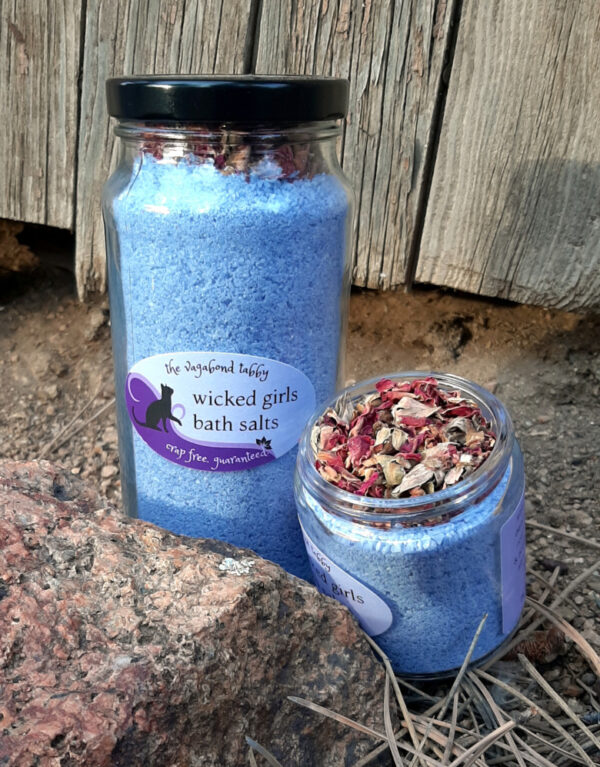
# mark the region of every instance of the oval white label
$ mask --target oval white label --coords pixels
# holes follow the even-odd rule
[[[133,365],[127,376],[125,396],[128,414],[137,433],[153,450],[168,460],[188,468],[210,471],[233,471],[253,468],[279,458],[297,444],[305,425],[316,406],[314,387],[303,373],[290,365],[266,358],[248,355],[211,352],[173,352],[142,359]]]
[[[379,596],[333,562],[316,545],[302,527],[302,532],[316,587],[323,594],[333,598],[347,606],[357,619],[362,629],[371,636],[376,636],[383,633],[392,625],[393,616],[390,608]]]

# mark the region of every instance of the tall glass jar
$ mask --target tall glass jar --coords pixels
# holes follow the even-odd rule
[[[444,391],[458,392],[478,406],[497,438],[492,452],[480,467],[456,484],[428,495],[396,499],[364,497],[342,490],[326,481],[315,468],[315,451],[311,443],[312,427],[325,408],[321,408],[310,420],[300,444],[295,482],[297,509],[318,590],[346,604],[390,658],[395,671],[406,676],[431,677],[449,675],[461,666],[482,619],[487,616],[472,656],[473,663],[491,656],[511,636],[518,622],[525,598],[525,534],[523,461],[509,415],[497,398],[477,385],[454,375],[408,372],[384,377],[401,382],[433,376]],[[376,378],[350,388],[330,402],[329,408],[348,399],[353,402],[375,392]]]
[[[126,512],[183,535],[218,538],[252,550],[303,577],[309,570],[293,504],[293,470],[298,439],[316,403],[332,396],[341,373],[349,285],[350,193],[336,157],[336,141],[347,106],[347,81],[334,79],[244,77],[133,77],[107,81],[108,113],[117,118],[116,133],[121,139],[120,163],[106,184],[103,196],[123,494]]]

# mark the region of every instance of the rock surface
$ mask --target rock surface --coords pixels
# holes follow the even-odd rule
[[[350,614],[340,605],[319,595],[314,588],[253,554],[219,542],[181,538],[140,521],[126,519],[86,485],[49,463],[0,462],[0,765],[51,767],[116,765],[139,766],[247,765],[246,734],[266,747],[285,765],[350,765],[377,743],[292,703],[286,697],[293,694],[319,703],[381,731],[383,672]]]

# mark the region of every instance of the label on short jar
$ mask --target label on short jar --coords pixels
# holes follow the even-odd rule
[[[515,626],[520,616],[525,601],[526,572],[525,500],[523,496],[508,520],[504,523],[501,529],[501,568],[502,590],[502,629],[505,634],[509,633]]]
[[[334,598],[349,608],[359,622],[362,629],[371,636],[376,636],[386,631],[391,625],[393,621],[392,613],[389,607],[379,596],[333,562],[321,551],[302,528],[302,532],[316,587],[322,594]]]
[[[125,394],[127,412],[136,431],[150,448],[166,459],[184,467],[207,471],[234,471],[254,468],[279,458],[296,445],[307,422],[315,407],[315,390],[309,379],[298,369],[272,359],[248,355],[211,352],[176,352],[152,356],[135,363],[128,373]]]

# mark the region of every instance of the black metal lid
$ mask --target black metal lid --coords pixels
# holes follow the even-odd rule
[[[348,105],[348,81],[344,79],[297,76],[187,76],[155,75],[151,76],[136,76],[107,79],[106,86],[108,110],[111,116],[124,119],[143,120],[187,121],[229,123],[304,122],[344,118]]]

